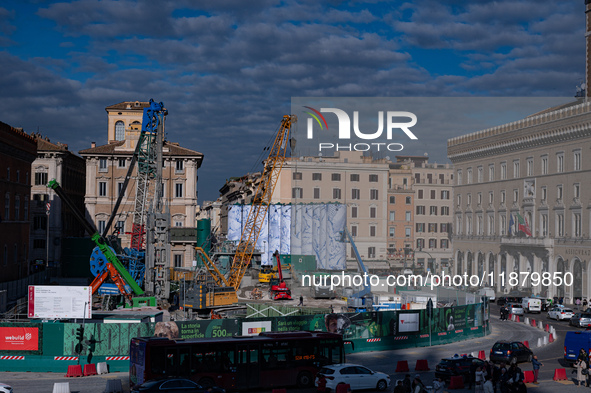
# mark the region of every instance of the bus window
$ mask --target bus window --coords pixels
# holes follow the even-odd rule
[[[178,375],[188,375],[190,368],[191,359],[190,358],[190,349],[186,347],[187,348],[180,348],[178,354],[179,367],[178,371],[180,374]]]
[[[152,347],[150,355],[150,366],[151,372],[157,375],[161,375],[165,374],[165,348],[161,347]]]

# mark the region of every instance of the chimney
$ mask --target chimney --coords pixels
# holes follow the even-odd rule
[[[91,148],[95,148],[96,146],[96,142],[91,142]]]
[[[585,36],[586,44],[586,59],[585,82],[585,99],[587,100],[591,95],[591,89],[589,89],[589,84],[591,81],[591,18],[591,0],[585,0],[586,32]]]

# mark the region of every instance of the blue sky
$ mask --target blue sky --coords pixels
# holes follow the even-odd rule
[[[91,142],[107,144],[105,107],[125,100],[162,101],[169,111],[167,122],[168,139],[205,154],[199,176],[199,201],[215,199],[226,178],[242,175],[250,170],[284,114],[290,113],[291,97],[447,97],[451,96],[572,97],[585,76],[584,1],[461,1],[457,0],[369,1],[188,1],[32,1],[10,0],[0,3],[0,88],[3,98],[0,120],[31,133],[38,129],[53,140],[69,144],[73,152],[89,147]],[[441,163],[445,145],[428,154]],[[442,141],[455,135],[438,135]]]

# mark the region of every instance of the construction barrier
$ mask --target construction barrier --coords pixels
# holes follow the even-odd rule
[[[122,383],[121,379],[108,379],[107,382],[106,387],[103,393],[121,393],[125,392],[123,390]]]
[[[529,325],[530,323],[530,321],[528,317],[525,317],[524,322],[525,324]]]
[[[53,392],[51,393],[70,393],[69,381],[64,383],[54,383]]]
[[[514,316],[516,317],[515,321],[518,322],[520,322],[520,318],[519,315]]]
[[[530,341],[526,340],[522,342],[524,346],[527,346],[525,347],[530,348],[529,342]]]
[[[532,327],[536,327],[536,320],[534,319],[531,320],[531,325]]]
[[[528,370],[523,372],[524,376],[524,378],[523,382],[526,383],[530,383],[534,381],[534,374],[532,370]]]
[[[549,326],[547,323],[545,326],[545,332],[549,332]]]
[[[554,381],[567,380],[568,380],[567,376],[566,375],[566,370],[563,368],[559,368],[561,369],[555,369],[555,371],[553,379]]]
[[[428,371],[430,370],[428,366],[428,360],[424,359],[420,359],[416,361],[415,371]]]
[[[100,362],[98,363],[97,364],[97,373],[100,374],[106,374],[110,371],[108,371],[108,367],[106,362]]]
[[[514,320],[513,317],[515,317],[511,314],[509,314],[508,317],[509,320]]]
[[[83,376],[82,372],[82,368],[81,365],[69,365],[68,368],[67,375],[64,376],[67,377],[81,377]]]
[[[538,321],[538,328],[541,330],[545,329],[544,328],[543,323],[542,321]]]
[[[545,336],[543,338],[543,344],[546,345],[548,344],[548,338],[549,337]]]
[[[538,348],[543,346],[543,341],[541,337],[539,337],[537,342],[537,346]]]
[[[550,333],[548,338],[549,342],[549,343],[553,343],[554,341],[554,335],[551,333]]]
[[[480,350],[478,354],[478,359],[482,360],[486,360],[486,355],[484,350]]]
[[[397,362],[397,366],[395,372],[406,372],[410,371],[408,366],[408,362],[405,360],[403,361],[399,361]]]
[[[96,365],[94,364],[85,364],[84,366],[83,375],[86,376],[96,375],[98,374],[97,372]]]
[[[451,375],[450,380],[448,387],[449,390],[456,389],[464,389],[464,385],[463,376],[452,376]]]

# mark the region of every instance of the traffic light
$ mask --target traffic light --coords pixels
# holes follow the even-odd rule
[[[77,328],[76,333],[76,337],[79,342],[83,341],[84,333],[84,328],[81,326]]]

